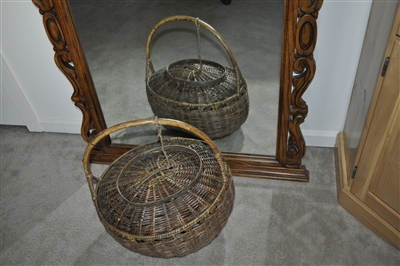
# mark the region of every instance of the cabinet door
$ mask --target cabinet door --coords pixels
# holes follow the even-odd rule
[[[398,230],[400,230],[400,160],[399,156],[400,148],[400,109],[399,105],[400,101],[400,55],[400,35],[397,36],[393,45],[388,66],[374,110],[371,110],[373,114],[370,124],[366,129],[368,133],[362,147],[362,151],[353,183],[351,187],[351,192],[389,223]]]
[[[379,90],[383,80],[380,74],[382,67],[382,61],[389,55],[388,46],[391,45],[389,41],[394,33],[392,29],[395,24],[396,12],[398,9],[398,5],[397,1],[373,1],[365,37],[355,78],[351,97],[343,131],[345,149],[347,177],[351,177],[353,169],[359,159],[359,154],[358,150],[362,147],[363,139],[363,133],[370,108],[373,104],[373,100],[375,93]],[[351,183],[349,179],[346,182]]]
[[[399,158],[400,136],[399,110],[397,110],[397,115],[395,116],[395,120],[388,134],[387,140],[381,153],[381,157],[376,167],[375,172],[372,177],[370,185],[365,196],[364,202],[378,214],[398,230],[400,231],[400,182],[400,162]]]

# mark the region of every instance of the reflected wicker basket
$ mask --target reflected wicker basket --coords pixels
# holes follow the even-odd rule
[[[113,126],[101,132],[89,143],[84,156],[83,164],[93,201],[100,219],[108,232],[119,242],[130,250],[146,255],[167,258],[186,255],[196,251],[212,242],[220,233],[227,222],[233,208],[234,196],[234,186],[229,167],[214,143],[203,132],[188,124],[176,120],[156,118],[132,121]],[[122,155],[106,169],[99,179],[94,177],[91,171],[89,160],[91,152],[102,139],[112,133],[126,128],[153,124],[159,127],[159,141],[138,146]],[[201,139],[197,139],[176,137],[163,140],[161,133],[161,126],[175,127],[190,132]]]
[[[148,38],[146,49],[146,88],[147,96],[153,112],[156,116],[175,119],[189,123],[200,129],[212,139],[219,138],[229,135],[238,130],[248,117],[249,105],[247,86],[231,50],[226,42],[216,30],[206,23],[196,18],[188,16],[172,16],[162,20],[155,25]],[[151,57],[151,46],[154,34],[164,24],[178,20],[192,21],[197,25],[198,45],[198,59],[186,59],[175,62],[160,70],[155,71]],[[224,66],[216,62],[201,59],[200,50],[200,26],[204,27],[218,39],[225,49],[232,63],[232,67]]]

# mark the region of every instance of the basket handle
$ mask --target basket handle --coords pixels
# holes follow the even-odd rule
[[[84,154],[83,161],[83,165],[86,176],[93,201],[96,201],[96,196],[94,184],[93,182],[97,182],[100,181],[99,178],[95,177],[91,171],[90,166],[90,156],[91,152],[101,140],[111,134],[120,130],[128,128],[137,126],[152,125],[160,125],[169,126],[186,130],[201,138],[212,150],[221,168],[223,176],[224,181],[228,183],[228,177],[225,172],[226,166],[223,159],[222,155],[219,150],[215,144],[205,133],[193,126],[187,123],[178,120],[162,118],[149,118],[145,119],[137,120],[121,123],[113,126],[106,129],[102,131],[98,134],[89,142]]]
[[[232,63],[233,68],[237,77],[238,82],[242,79],[242,75],[238,65],[234,56],[230,48],[226,42],[220,34],[211,26],[205,22],[199,19],[190,16],[182,15],[177,15],[175,16],[171,16],[163,19],[156,24],[151,31],[148,37],[146,48],[146,81],[148,81],[150,77],[149,70],[152,73],[156,72],[154,68],[153,64],[151,60],[151,48],[150,48],[154,34],[161,26],[169,22],[176,21],[180,21],[184,20],[193,22],[197,25],[199,25],[203,27],[213,34],[220,42],[225,49]]]

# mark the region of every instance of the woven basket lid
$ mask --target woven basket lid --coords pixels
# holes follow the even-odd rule
[[[212,61],[195,59],[188,59],[175,62],[160,70],[152,74],[146,85],[157,95],[169,100],[193,104],[210,104],[224,100],[237,94],[238,92],[238,86],[236,74],[234,70]]]
[[[126,153],[113,163],[103,174],[97,188],[97,208],[102,222],[119,230],[135,236],[152,237],[156,238],[177,230],[185,231],[185,227],[192,228],[194,224],[204,218],[208,209],[218,200],[224,181],[221,177],[221,169],[209,146],[199,140],[179,138],[172,138],[164,141],[164,152],[158,142],[143,145]]]

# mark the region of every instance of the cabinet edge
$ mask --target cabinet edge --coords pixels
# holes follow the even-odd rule
[[[378,236],[400,250],[400,232],[397,230],[385,220],[377,214],[359,199],[351,193],[350,186],[347,181],[348,180],[347,176],[345,156],[344,149],[345,151],[343,132],[340,132],[337,137],[335,148],[335,160],[337,187],[337,196],[339,205],[369,229]]]

